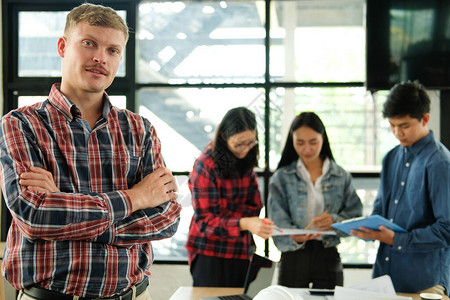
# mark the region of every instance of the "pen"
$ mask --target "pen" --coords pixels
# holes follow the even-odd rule
[[[304,228],[305,230],[310,228],[313,224],[312,222],[310,223]],[[324,215],[324,214],[328,213],[328,209],[326,209],[320,216]]]
[[[279,233],[283,232],[283,230],[279,228],[279,227],[275,225],[275,228],[274,229],[279,232],[281,232]],[[262,222],[266,223],[264,224],[271,225],[269,222],[265,221]]]
[[[279,232],[281,232],[279,233],[283,232],[282,228],[281,230],[277,225],[274,229]]]

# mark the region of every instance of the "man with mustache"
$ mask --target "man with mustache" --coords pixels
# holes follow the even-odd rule
[[[58,39],[57,50],[62,60],[62,80],[60,84],[54,84],[46,101],[14,110],[3,117],[0,130],[0,181],[6,203],[13,219],[8,235],[7,244],[2,266],[2,272],[11,285],[20,291],[18,299],[92,299],[96,298],[119,299],[151,299],[147,290],[150,266],[153,260],[151,241],[170,237],[175,233],[179,223],[180,206],[176,201],[176,183],[169,169],[165,168],[159,141],[154,128],[148,120],[127,110],[122,110],[112,106],[105,91],[113,81],[128,40],[128,28],[124,21],[112,8],[85,3],[73,9],[68,15],[63,37]]]

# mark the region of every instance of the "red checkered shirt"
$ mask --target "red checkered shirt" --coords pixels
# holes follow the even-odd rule
[[[149,121],[132,112],[112,107],[105,93],[103,113],[92,130],[86,121],[82,119],[79,109],[59,92],[59,84],[54,84],[47,101],[12,111],[3,117],[0,132],[0,181],[4,197],[13,219],[9,232],[1,272],[17,290],[36,283],[44,288],[67,294],[90,297],[105,297],[126,290],[151,275],[149,269],[153,259],[153,255],[150,241],[171,237],[177,229],[181,207],[175,202],[168,202],[158,207],[133,212],[129,196],[124,192],[155,169],[164,165],[159,141],[154,128]],[[30,191],[19,184],[20,174],[27,171],[30,166],[41,167],[51,172],[60,193],[43,193]]]
[[[239,220],[244,217],[251,217],[259,215],[262,205],[256,174],[252,170],[243,175],[232,178],[224,178],[215,162],[211,156],[211,145],[209,145],[196,161],[189,178],[189,185],[192,195],[192,203],[194,211],[186,246],[190,263],[197,254],[226,258],[249,259],[253,249],[254,241],[249,231],[241,231],[239,227]]]

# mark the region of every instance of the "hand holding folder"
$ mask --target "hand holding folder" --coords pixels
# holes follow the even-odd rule
[[[350,219],[339,223],[335,223],[330,226],[337,229],[349,235],[351,234],[351,230],[361,230],[358,228],[362,227],[373,230],[379,230],[379,226],[383,226],[395,232],[407,232],[405,229],[394,223],[379,215],[372,215],[370,216]],[[367,238],[363,240],[368,240]]]

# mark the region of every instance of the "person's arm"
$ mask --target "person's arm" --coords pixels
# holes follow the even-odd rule
[[[174,193],[177,189],[175,179],[169,169],[164,167],[164,161],[161,154],[161,145],[154,128],[145,118],[145,132],[150,133],[147,137],[145,154],[142,161],[142,170],[140,177],[136,178],[134,186],[125,192],[130,196],[133,208],[133,213],[128,217],[116,223],[95,241],[100,241],[111,244],[125,246],[146,242],[150,240],[157,240],[167,238],[173,236],[178,228],[181,210],[181,205],[176,202],[176,194]],[[153,198],[148,196],[152,193],[156,192]],[[157,199],[156,203],[152,203],[153,199]]]
[[[27,121],[10,115],[2,120],[2,126],[0,136],[0,180],[6,203],[17,225],[24,235],[31,240],[35,239],[52,240],[93,240],[101,235],[114,224],[128,217],[133,211],[132,202],[125,191],[114,191],[106,193],[92,193],[88,195],[77,193],[64,193],[60,192],[52,193],[35,191],[28,189],[20,184],[21,174],[28,172],[31,166],[46,169],[45,155],[38,145],[34,127],[29,126]]]
[[[262,204],[260,195],[259,191],[257,178],[255,173],[251,172],[249,183],[250,183],[247,190],[248,194],[244,206],[244,216],[239,221],[239,226],[241,230],[245,231],[245,230],[249,231],[253,234],[255,234],[264,239],[271,237],[273,233],[273,229],[275,228],[273,221],[267,218],[262,219],[257,216],[262,208]]]
[[[217,170],[200,159],[198,159],[195,164],[189,178],[189,185],[192,195],[192,203],[194,211],[194,221],[201,231],[207,236],[215,236],[220,237],[225,236],[231,238],[241,236],[244,230],[255,230],[254,223],[258,222],[263,227],[273,229],[274,225],[272,225],[270,220],[266,220],[270,224],[264,224],[264,220],[257,217],[262,205],[258,193],[259,193],[253,182],[248,188],[246,201],[231,210],[223,208],[219,203],[227,201],[221,190],[226,188],[220,185],[220,179],[216,175]]]
[[[450,164],[448,160],[436,162],[426,168],[426,182],[429,199],[419,199],[422,201],[430,201],[433,215],[429,217],[435,219],[428,226],[415,228],[406,233],[396,232],[394,237],[393,248],[403,252],[426,252],[449,247],[450,245]]]
[[[378,231],[360,227],[360,231],[354,230],[350,233],[360,238],[375,239],[392,246],[398,251],[405,252],[426,252],[442,248],[450,247],[450,184],[450,167],[448,162],[440,162],[428,167],[425,171],[427,173],[426,180],[427,188],[429,199],[419,199],[422,201],[429,201],[431,204],[434,221],[427,226],[415,228],[405,233],[400,232],[396,232],[381,226]]]

